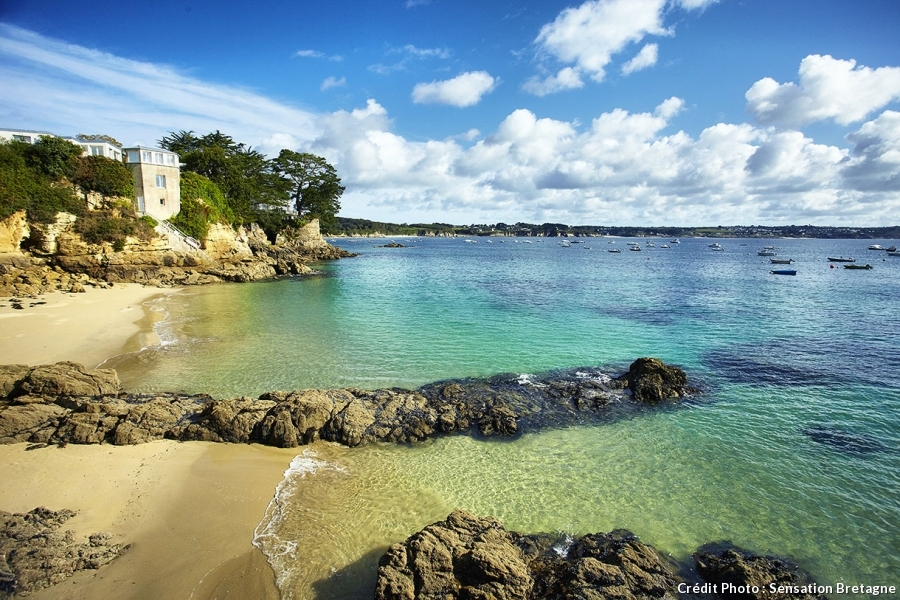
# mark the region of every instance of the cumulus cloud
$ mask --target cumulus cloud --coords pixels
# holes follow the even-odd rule
[[[845,164],[842,174],[847,184],[857,190],[870,192],[874,191],[891,192],[900,192],[900,112],[887,110],[875,119],[864,124],[856,131],[847,136],[847,140],[854,145],[852,158]]]
[[[467,107],[477,104],[485,94],[490,93],[496,86],[499,81],[485,71],[475,71],[463,73],[452,79],[427,83],[420,83],[415,86],[412,92],[413,102],[419,104],[445,104],[460,107]]]
[[[872,113],[900,99],[900,67],[883,67],[874,69],[857,65],[855,60],[840,60],[827,55],[810,55],[802,60],[799,69],[799,83],[790,82],[781,84],[770,78],[765,78],[756,82],[745,94],[748,110],[760,123],[796,127],[819,121],[830,119],[841,125],[847,125],[862,120]]]
[[[543,96],[565,90],[581,88],[584,84],[578,71],[570,67],[564,67],[555,75],[548,76],[543,79],[536,76],[529,79],[523,84],[522,89],[527,92],[537,96]]]
[[[346,85],[346,78],[342,77],[339,79],[332,76],[328,76],[322,83],[320,87],[320,91],[326,91],[333,88],[337,87],[341,87]]]
[[[622,66],[622,74],[627,75],[645,69],[656,64],[658,57],[658,45],[654,43],[647,44],[630,60]]]

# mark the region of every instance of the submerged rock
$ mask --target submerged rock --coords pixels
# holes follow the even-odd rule
[[[886,446],[878,440],[865,434],[850,432],[825,426],[808,426],[801,429],[801,433],[816,442],[833,448],[842,452],[861,455],[883,452],[887,450]]]
[[[539,378],[510,375],[434,383],[416,390],[394,389],[362,390],[357,388],[270,392],[255,400],[246,397],[217,401],[208,396],[164,393],[148,395],[121,393],[116,371],[103,369],[88,371],[76,363],[60,363],[31,368],[20,365],[0,366],[0,389],[6,391],[6,399],[0,399],[0,444],[21,441],[40,443],[97,443],[134,444],[159,439],[218,441],[292,447],[322,439],[353,446],[379,441],[407,443],[456,432],[486,436],[515,436],[523,431],[574,424],[585,419],[614,418],[641,407],[645,399],[681,397],[689,392],[683,371],[654,359],[649,369],[645,360],[618,379],[593,369],[570,370]],[[628,394],[625,385],[637,390]]]
[[[27,513],[12,514],[0,510],[0,599],[29,594],[43,588],[59,583],[76,572],[87,569],[97,569],[113,560],[128,547],[110,543],[111,534],[106,533],[91,534],[86,542],[76,542],[71,531],[60,533],[59,528],[76,513],[70,510],[52,511],[45,508],[37,508]]]

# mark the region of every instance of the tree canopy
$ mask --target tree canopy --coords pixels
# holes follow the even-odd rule
[[[325,228],[336,222],[335,217],[340,208],[339,199],[344,190],[334,168],[323,157],[283,149],[277,158],[272,159],[218,131],[199,137],[192,131],[173,132],[158,141],[160,147],[180,154],[183,171],[196,173],[206,178],[220,189],[233,216],[232,224],[253,221],[270,224],[272,229],[290,224],[292,217],[282,214],[273,219],[273,209],[296,207],[298,219],[319,218]]]
[[[333,166],[323,158],[309,153],[301,153],[284,149],[274,161],[275,171],[291,183],[290,196],[298,215],[318,218],[326,224],[333,220],[340,207],[339,199],[345,189]]]

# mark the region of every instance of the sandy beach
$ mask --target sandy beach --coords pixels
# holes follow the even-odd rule
[[[89,368],[94,368],[107,359],[115,355],[140,349],[158,342],[152,331],[153,320],[161,317],[148,310],[144,303],[159,295],[176,293],[178,289],[162,289],[134,284],[118,284],[108,289],[89,288],[82,294],[56,292],[45,294],[36,299],[22,299],[23,310],[13,309],[8,298],[0,298],[0,364],[19,364],[38,365],[68,360],[78,362]]]
[[[64,525],[80,542],[93,532],[109,531],[115,543],[131,545],[127,552],[99,570],[82,572],[58,585],[33,594],[35,599],[158,598],[279,598],[273,574],[263,554],[252,546],[253,533],[296,451],[261,446],[189,442],[159,441],[135,446],[108,445],[53,447],[26,450],[28,444],[0,445],[0,510],[24,513],[36,507],[77,510],[78,514]],[[0,364],[36,365],[68,360],[94,368],[113,356],[158,343],[151,326],[163,316],[150,310],[145,303],[158,296],[179,291],[128,284],[76,294],[48,293],[37,299],[22,299],[23,310],[13,309],[7,297],[0,300]]]
[[[120,558],[96,571],[84,571],[60,584],[33,594],[34,599],[159,598],[211,598],[222,597],[275,599],[279,597],[272,573],[262,553],[251,546],[254,531],[296,450],[260,446],[190,442],[159,441],[135,446],[115,447],[106,445],[54,447],[26,450],[27,444],[0,446],[0,507],[10,512],[24,512],[38,506],[75,509],[79,514],[64,525],[81,541],[92,532],[108,531],[114,534],[114,542],[132,545]]]

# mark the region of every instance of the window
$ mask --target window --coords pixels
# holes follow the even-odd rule
[[[145,203],[144,196],[138,196],[137,198],[138,208],[139,212],[144,213],[146,209],[145,208]]]
[[[15,134],[12,136],[14,140],[31,144],[32,143],[32,138],[31,136],[23,135],[15,135]]]
[[[165,175],[156,175],[156,187],[159,188],[166,188],[166,179]]]
[[[102,156],[104,155],[103,146],[96,145],[92,145],[91,147],[90,145],[90,154],[93,156]]]
[[[155,153],[156,161],[157,164],[164,164],[163,159],[163,154],[161,153]]]
[[[152,152],[148,151],[144,150],[146,151],[142,151],[142,162],[151,163],[152,163]]]
[[[166,203],[164,198],[160,198],[159,202],[161,206],[164,206]]]
[[[175,156],[173,155],[167,155],[167,164],[171,166],[175,166]]]
[[[135,150],[130,150],[127,152],[127,156],[128,162],[132,163],[136,163],[140,162],[139,156],[139,152]]]

